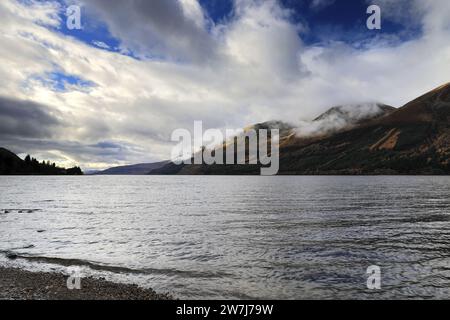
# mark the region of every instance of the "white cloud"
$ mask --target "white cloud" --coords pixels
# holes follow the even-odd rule
[[[87,12],[94,17],[99,17],[107,23],[112,34],[123,42],[123,45],[134,51],[140,56],[147,57],[151,51],[151,57],[162,57],[191,62],[198,62],[207,59],[214,54],[214,42],[205,29],[207,23],[198,3],[193,0],[144,1],[138,0],[129,0],[125,2],[121,0],[90,0],[83,2]]]
[[[96,46],[103,49],[110,49],[110,46],[105,43],[106,42],[98,41],[93,41],[92,43]]]
[[[422,37],[402,43],[387,41],[382,37],[357,49],[353,46],[335,42],[312,46],[304,45],[297,32],[303,27],[291,22],[289,11],[280,7],[276,1],[236,1],[235,16],[225,24],[215,25],[206,18],[195,0],[136,2],[90,1],[86,8],[95,8],[115,36],[122,40],[123,49],[137,50],[141,55],[155,56],[159,59],[140,60],[91,46],[56,32],[46,26],[58,27],[58,4],[52,2],[41,5],[25,6],[13,0],[3,0],[0,5],[0,96],[39,103],[64,118],[64,127],[56,126],[53,141],[34,141],[0,137],[0,143],[27,148],[48,156],[55,155],[49,160],[81,162],[85,168],[157,160],[170,157],[170,133],[177,128],[191,128],[194,120],[203,120],[207,127],[223,128],[228,127],[237,128],[258,122],[276,119],[295,122],[314,118],[331,106],[376,101],[398,106],[449,80],[450,68],[450,34],[448,20],[450,5],[447,1],[436,0],[425,5],[415,0],[411,10],[424,31]],[[96,83],[89,91],[73,90],[58,92],[38,81],[32,81],[33,76],[51,72],[56,70]],[[124,145],[111,152],[102,152],[98,142],[109,142]],[[402,19],[401,13],[392,14],[393,19]],[[386,6],[393,4],[386,0]]]

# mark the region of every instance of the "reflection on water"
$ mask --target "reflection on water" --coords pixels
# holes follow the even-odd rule
[[[86,272],[120,281],[132,281],[159,291],[169,291],[181,298],[270,298],[278,299],[323,298],[377,299],[382,298],[450,298],[450,177],[223,177],[94,176],[90,177],[0,177],[0,251],[16,254],[19,259],[12,261],[3,256],[0,263],[23,265],[29,268],[60,268],[70,265],[82,265]],[[371,265],[380,265],[382,273],[382,290],[372,292],[366,288],[366,268]]]

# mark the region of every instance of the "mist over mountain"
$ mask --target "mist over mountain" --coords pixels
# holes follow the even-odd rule
[[[252,128],[280,128],[280,174],[308,175],[313,174],[432,174],[450,174],[450,84],[448,83],[410,102],[398,109],[378,104],[355,107],[334,107],[299,129],[282,122],[270,122],[253,126]],[[170,163],[150,173],[152,174],[259,174],[260,165],[176,165]]]
[[[339,131],[362,123],[369,120],[384,116],[396,109],[393,107],[376,103],[367,103],[369,104],[337,106],[330,109],[312,121],[301,121],[295,129],[297,137],[310,137],[328,135]]]

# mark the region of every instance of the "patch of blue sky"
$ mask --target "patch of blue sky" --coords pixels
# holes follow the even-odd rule
[[[62,8],[60,13],[60,17],[62,22],[58,31],[65,35],[73,37],[80,41],[92,46],[99,48],[98,43],[105,44],[100,48],[114,52],[120,52],[120,40],[111,35],[106,25],[100,21],[96,20],[92,15],[88,14],[83,6],[80,6],[81,10],[81,29],[69,29],[66,22],[67,18],[66,14],[67,6],[62,0]]]
[[[397,43],[408,41],[420,37],[422,34],[420,26],[414,25],[406,25],[398,23],[387,18],[381,6],[382,30],[368,30],[366,23],[368,18],[367,9],[370,6],[366,0],[341,0],[327,1],[328,4],[321,7],[312,7],[313,0],[280,0],[281,4],[286,8],[291,10],[291,18],[294,23],[306,24],[307,27],[305,32],[300,32],[301,39],[308,45],[333,41],[340,41],[358,47],[362,43],[369,43],[374,40],[381,38],[397,39]]]
[[[138,59],[137,55],[132,51],[123,47],[120,40],[113,36],[110,32],[106,24],[96,18],[97,17],[87,12],[85,7],[80,4],[81,14],[81,29],[72,28],[68,28],[67,23],[67,9],[71,4],[78,3],[74,0],[52,0],[59,4],[59,8],[58,17],[61,23],[57,26],[44,26],[53,31],[76,39],[77,40],[95,48],[132,57]],[[26,5],[33,5],[33,2],[39,2],[44,3],[50,0],[17,0]]]
[[[386,18],[382,11],[382,30],[369,30],[366,25],[368,16],[367,11],[369,4],[366,0],[334,0],[322,1],[323,5],[315,6],[312,4],[318,0],[278,0],[282,7],[289,10],[291,22],[304,25],[306,28],[299,28],[299,36],[306,45],[313,45],[335,41],[343,42],[356,47],[361,47],[363,44],[372,43],[380,39],[390,39],[390,45],[394,42],[400,43],[414,39],[419,38],[422,34],[420,26],[414,25],[407,25],[401,24]],[[207,13],[208,17],[212,19],[215,24],[225,23],[234,16],[234,0],[199,0],[200,5]]]
[[[54,71],[40,75],[35,75],[29,78],[29,81],[36,81],[40,83],[54,91],[61,92],[76,91],[87,91],[97,85],[94,82],[84,79],[76,75],[72,75],[59,71]]]
[[[226,23],[227,20],[232,16],[234,8],[234,0],[199,0],[200,5],[207,14],[210,19],[216,24]]]

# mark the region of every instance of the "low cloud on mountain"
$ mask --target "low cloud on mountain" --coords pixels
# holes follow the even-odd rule
[[[300,121],[295,129],[296,135],[299,137],[310,137],[328,135],[339,131],[343,129],[348,129],[365,120],[369,120],[384,114],[387,110],[383,108],[378,103],[366,103],[368,104],[354,105],[346,105],[333,108],[312,121]]]

